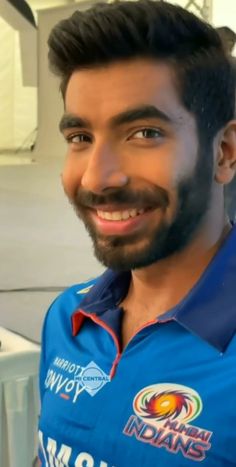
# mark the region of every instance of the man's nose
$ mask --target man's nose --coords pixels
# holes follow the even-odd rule
[[[121,188],[128,183],[128,178],[122,169],[121,164],[120,158],[110,146],[103,146],[95,148],[90,155],[87,166],[84,172],[82,177],[81,182],[82,187],[88,191],[95,193],[100,193],[109,188]]]

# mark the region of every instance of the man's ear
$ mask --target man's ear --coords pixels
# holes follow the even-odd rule
[[[218,143],[218,148],[216,158],[215,176],[215,180],[219,183],[225,185],[230,183],[234,177],[236,170],[236,120],[234,120],[229,122],[221,133]]]

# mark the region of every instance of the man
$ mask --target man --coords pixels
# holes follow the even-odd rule
[[[92,238],[95,254],[107,269],[101,277],[68,289],[52,304],[44,324],[40,375],[42,408],[39,426],[40,458],[43,466],[56,465],[98,467],[176,467],[193,466],[200,462],[207,467],[228,467],[236,465],[236,324],[235,301],[236,267],[236,232],[224,210],[224,187],[234,176],[236,161],[236,123],[234,119],[234,77],[231,65],[216,31],[189,12],[165,2],[140,1],[98,5],[87,11],[79,11],[53,28],[49,41],[49,58],[52,69],[60,76],[65,113],[60,122],[60,129],[69,144],[62,179],[65,192]]]

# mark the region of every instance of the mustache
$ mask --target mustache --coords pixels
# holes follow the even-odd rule
[[[169,204],[169,196],[166,190],[160,187],[156,187],[156,188],[152,190],[140,191],[133,191],[126,189],[124,189],[104,195],[98,195],[92,192],[87,191],[80,189],[77,192],[74,198],[74,203],[78,206],[90,208],[96,208],[96,206],[109,205],[116,205],[120,206],[128,204],[137,208],[145,208],[149,207],[153,208],[157,207],[166,208]]]

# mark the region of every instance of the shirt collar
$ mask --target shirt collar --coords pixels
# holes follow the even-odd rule
[[[199,280],[193,288],[181,302],[174,308],[159,316],[158,321],[165,321],[172,318],[189,331],[203,339],[223,353],[236,331],[235,295],[234,291],[236,286],[236,227],[234,226],[222,246],[206,269]],[[87,313],[95,313],[101,320],[109,310],[110,318],[112,310],[117,310],[119,304],[126,295],[128,290],[131,276],[131,272],[117,273],[111,270],[107,270],[99,279],[82,301],[79,307]],[[72,318],[74,325],[77,319],[78,311]]]

